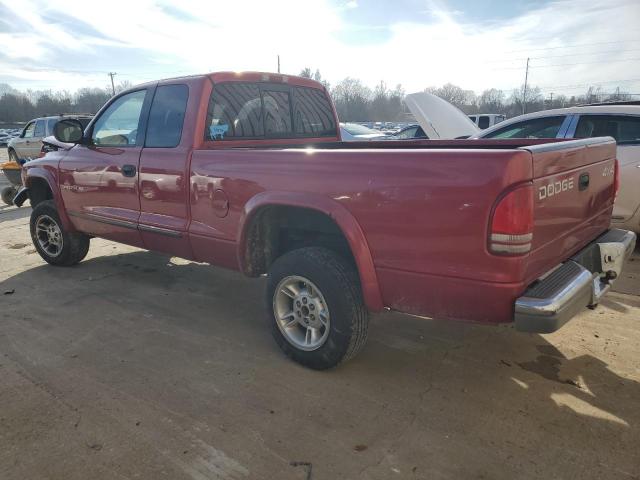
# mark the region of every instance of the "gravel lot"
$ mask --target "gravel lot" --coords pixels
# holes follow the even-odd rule
[[[559,332],[549,335],[519,334],[509,327],[496,328],[386,314],[373,317],[369,342],[360,356],[334,371],[312,372],[289,361],[279,352],[266,327],[262,301],[263,280],[250,280],[232,272],[94,239],[88,258],[75,268],[48,267],[34,251],[28,235],[29,208],[4,207],[0,208],[0,477],[4,480],[45,479],[331,479],[550,479],[640,479],[640,251],[635,255],[615,289],[597,310],[584,312]]]

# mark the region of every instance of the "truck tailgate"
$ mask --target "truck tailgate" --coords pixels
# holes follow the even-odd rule
[[[609,227],[613,207],[616,145],[612,138],[603,137],[524,147],[533,155],[534,224],[532,248],[525,274],[526,281],[532,281],[571,256],[603,232]]]

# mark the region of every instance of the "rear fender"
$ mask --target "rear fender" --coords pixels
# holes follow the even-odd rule
[[[241,216],[238,235],[238,248],[237,252],[239,264],[244,269],[245,261],[245,244],[247,240],[247,232],[254,216],[262,207],[271,206],[288,206],[312,209],[323,213],[331,218],[338,226],[347,240],[356,263],[365,304],[369,310],[374,312],[381,311],[384,306],[380,292],[378,281],[370,250],[363,232],[360,226],[350,212],[338,202],[321,195],[295,192],[272,192],[261,192],[248,201]]]

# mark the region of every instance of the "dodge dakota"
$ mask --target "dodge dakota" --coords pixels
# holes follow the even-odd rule
[[[62,119],[55,127],[54,151],[24,166],[23,187],[14,200],[19,206],[28,198],[31,204],[30,230],[34,247],[48,264],[74,266],[86,256],[91,238],[98,237],[244,272],[247,276],[267,276],[266,299],[270,328],[279,347],[297,362],[315,369],[330,368],[354,356],[366,342],[369,313],[388,309],[423,316],[498,324],[512,321],[522,331],[544,333],[554,331],[582,309],[596,306],[619,274],[637,239],[634,233],[609,227],[617,183],[616,143],[610,137],[568,141],[519,139],[501,140],[441,140],[342,142],[335,110],[325,87],[313,80],[277,74],[224,72],[152,82],[131,88],[112,98],[84,129],[76,119]]]

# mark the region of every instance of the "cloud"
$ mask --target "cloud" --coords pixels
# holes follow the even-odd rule
[[[23,0],[0,4],[4,24],[20,23],[21,30],[0,28],[0,82],[7,81],[20,88],[72,88],[107,85],[106,72],[117,71],[119,79],[139,82],[170,76],[220,70],[275,70],[277,54],[281,57],[282,71],[295,74],[305,67],[318,68],[332,84],[347,76],[358,77],[371,86],[384,79],[390,86],[401,82],[409,92],[449,82],[478,91],[492,86],[509,90],[523,83],[526,58],[531,57],[530,83],[546,87],[564,87],[555,94],[586,90],[583,85],[625,80],[620,86],[640,90],[640,77],[640,61],[628,59],[640,58],[640,6],[636,0],[612,0],[600,5],[587,0],[558,0],[504,17],[473,19],[457,4],[434,0],[423,2],[412,0],[378,3],[350,1],[249,0],[242,2],[182,1],[178,8],[172,2],[151,0],[95,2],[80,0]]]

